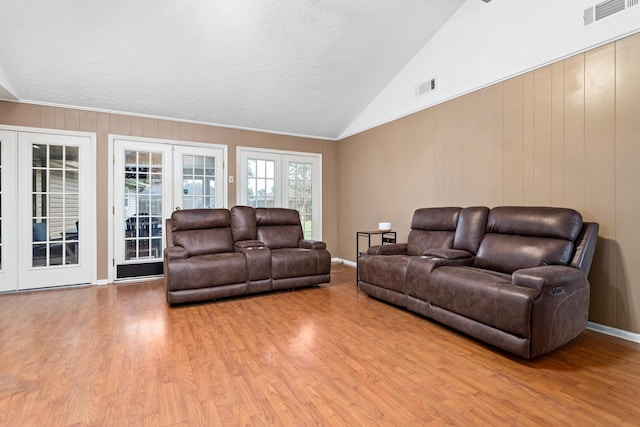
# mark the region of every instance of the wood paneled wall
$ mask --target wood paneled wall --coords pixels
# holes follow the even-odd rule
[[[340,141],[339,146],[339,257],[355,261],[355,231],[375,228],[380,221],[391,221],[401,240],[406,241],[413,211],[418,207],[447,206],[547,205],[570,207],[580,211],[586,220],[600,223],[600,236],[590,279],[592,285],[590,321],[640,334],[640,153],[640,33],[493,85]]]
[[[110,261],[108,254],[108,234],[107,227],[110,209],[108,205],[108,171],[111,156],[108,152],[108,134],[182,141],[212,143],[228,145],[228,165],[229,175],[236,176],[236,147],[240,146],[319,153],[323,154],[323,239],[332,253],[337,253],[337,189],[335,167],[337,160],[337,142],[330,141],[219,127],[174,121],[56,107],[0,101],[0,124],[50,129],[91,132],[97,134],[97,216],[97,276],[99,280],[107,280]],[[236,184],[229,184],[229,206],[236,205]]]

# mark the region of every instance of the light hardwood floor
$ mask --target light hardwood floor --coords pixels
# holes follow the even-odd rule
[[[0,295],[0,426],[199,426],[270,425],[395,426],[440,425],[563,425],[589,426],[640,425],[640,345],[590,331],[551,354],[530,362],[513,357],[424,318],[367,297],[356,289],[354,268],[332,265],[332,284],[319,287],[174,308],[167,307],[161,281]]]

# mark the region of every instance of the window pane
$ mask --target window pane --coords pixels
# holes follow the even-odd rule
[[[194,159],[194,175],[199,176],[205,175],[204,174],[204,157],[202,156],[195,156]]]
[[[77,193],[79,188],[78,171],[66,171],[65,174],[65,182],[64,180],[65,186],[64,191],[67,193]]]
[[[151,153],[145,152],[138,152],[138,165],[142,165],[146,166],[149,165],[151,159],[150,154]]]
[[[183,158],[183,175],[186,176],[191,176],[193,173],[193,165],[194,159],[193,161],[193,156],[189,155],[184,155]]]
[[[256,164],[257,166],[256,176],[259,177],[265,177],[266,171],[265,161],[261,160],[258,160]]]
[[[266,164],[266,177],[275,179],[275,161],[267,161]]]
[[[151,164],[154,166],[162,167],[162,161],[163,157],[162,153],[152,153],[151,156]]]
[[[77,170],[79,165],[79,147],[66,147],[65,152],[65,159],[64,168],[68,170]]]

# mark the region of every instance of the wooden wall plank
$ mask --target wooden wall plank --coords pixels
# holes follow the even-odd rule
[[[564,195],[564,98],[564,88],[565,72],[564,61],[551,65],[551,86],[551,180],[551,202],[552,206],[564,206],[565,202]]]
[[[479,203],[478,196],[478,141],[477,143],[478,125],[477,121],[478,115],[478,97],[477,93],[472,93],[462,98],[462,123],[461,127],[462,131],[461,160],[461,206],[474,206]]]
[[[159,138],[158,133],[159,120],[151,118],[142,118],[142,136],[149,138]]]
[[[449,182],[449,204],[456,206],[463,206],[462,193],[462,156],[463,152],[462,147],[462,105],[464,97],[460,97],[451,101],[451,112],[450,133],[451,135],[449,165],[450,165]]]
[[[534,117],[533,138],[533,154],[534,172],[533,205],[549,206],[553,204],[552,199],[552,161],[553,151],[552,144],[553,140],[552,135],[552,72],[551,67],[546,67],[535,71]]]
[[[564,205],[580,211],[584,211],[584,194],[585,190],[584,181],[584,83],[584,53],[565,60],[565,84],[564,115],[565,119],[564,134],[564,151],[563,155],[564,165]]]
[[[427,109],[422,117],[424,128],[422,136],[423,138],[422,142],[425,148],[425,157],[424,168],[425,176],[422,189],[424,202],[421,207],[432,205],[435,199],[435,171],[436,163],[440,161],[436,156],[436,144],[437,144],[435,136],[436,122],[436,115],[434,109]]]
[[[41,106],[40,110],[41,118],[40,125],[44,128],[55,129],[55,118],[56,116],[55,107],[49,106]]]
[[[592,288],[592,319],[600,320],[604,323],[620,324],[618,317],[621,313],[616,310],[616,301],[618,294],[616,287],[616,246],[613,240],[615,236],[615,64],[615,45],[609,44],[586,53],[585,57],[584,162],[585,207],[582,212],[586,219],[597,218],[600,223],[600,238],[597,249],[597,255],[590,274],[594,284]]]
[[[524,114],[524,76],[518,76],[504,82],[504,121],[503,125],[504,129],[504,176],[509,178],[504,181],[504,203],[508,205],[522,205],[524,201],[523,193],[524,183],[523,165],[524,161],[524,143],[523,136]]]
[[[85,132],[96,132],[97,122],[97,113],[93,111],[82,110],[78,110],[78,130]]]
[[[0,123],[4,124],[15,125],[19,124],[19,115],[20,103],[14,102],[4,101],[0,101],[0,116],[2,119]]]
[[[435,193],[434,206],[446,206],[450,204],[449,192],[450,190],[449,182],[450,166],[450,155],[451,149],[450,145],[451,139],[450,135],[451,121],[451,110],[449,102],[435,107],[437,128],[435,133],[436,141],[436,157],[438,161],[435,166]]]
[[[504,192],[505,186],[504,155],[504,83],[499,83],[495,85],[494,97],[495,101],[494,128],[494,190],[494,199],[486,205],[490,207],[504,204],[505,196]]]
[[[494,104],[495,100],[493,87],[489,87],[478,92],[477,111],[477,157],[478,161],[477,166],[477,204],[491,204],[495,198],[494,193],[494,148],[494,132],[495,111]]]
[[[640,33],[616,42],[616,76],[615,108],[616,120],[615,126],[616,140],[615,175],[616,179],[615,194],[615,240],[611,243],[617,245],[618,255],[616,262],[616,276],[617,282],[616,291],[619,296],[616,300],[616,326],[631,331],[640,332],[640,266],[639,258],[640,250],[640,228],[637,223],[640,216],[640,192],[637,187],[640,182],[640,119],[639,113],[640,99]]]
[[[526,205],[533,205],[535,200],[535,169],[537,160],[535,157],[535,142],[534,138],[536,125],[534,113],[535,91],[535,72],[528,72],[523,77],[523,126],[522,131],[523,145],[522,149],[523,161],[522,165],[523,183],[523,190],[522,203]]]
[[[73,109],[64,109],[64,129],[68,130],[79,131],[80,129],[80,123],[79,110]]]
[[[60,130],[65,129],[65,109],[60,107],[55,107],[56,116],[55,119],[55,128]]]
[[[139,137],[143,137],[144,135],[143,120],[145,120],[141,117],[137,116],[132,116],[130,121],[131,125],[130,135],[132,136]]]
[[[173,123],[169,121],[165,120],[159,120],[158,123],[158,138],[165,139],[172,139],[173,137]]]

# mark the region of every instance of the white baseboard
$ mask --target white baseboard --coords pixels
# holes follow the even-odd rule
[[[587,322],[587,329],[630,341],[640,343],[640,334],[635,333],[611,327],[599,324],[592,322]]]
[[[331,261],[333,263],[341,264],[346,265],[351,267],[356,268],[357,266],[356,262],[351,261],[342,259],[340,258],[332,258]]]
[[[109,283],[108,279],[103,279],[101,280],[97,280],[92,283],[92,285],[96,285],[100,286],[107,285]]]

